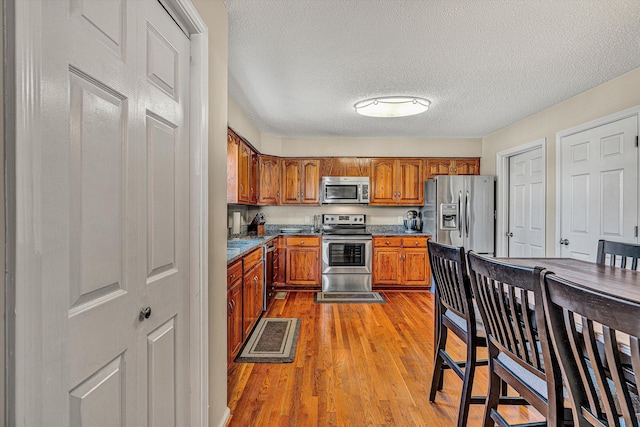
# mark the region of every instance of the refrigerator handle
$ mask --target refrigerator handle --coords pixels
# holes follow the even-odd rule
[[[468,239],[469,235],[469,231],[470,215],[469,196],[470,196],[468,191],[466,192],[465,205],[465,228],[466,236]]]
[[[461,215],[462,191],[459,191],[458,204],[458,213],[457,217],[458,219],[458,223],[459,237],[462,238],[462,219]]]

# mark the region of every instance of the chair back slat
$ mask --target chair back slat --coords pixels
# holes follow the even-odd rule
[[[469,304],[471,300],[471,290],[466,268],[464,248],[440,244],[429,239],[428,244],[429,257],[433,276],[440,303],[447,309],[452,311],[459,316],[466,318],[469,311]]]
[[[598,264],[616,266],[623,268],[629,268],[633,270],[638,270],[638,261],[640,258],[640,245],[628,243],[616,242],[604,240],[599,240],[596,261]],[[632,261],[630,267],[627,267],[628,260]]]
[[[540,345],[535,323],[535,307],[533,303],[533,291],[534,285],[539,279],[541,268],[527,268],[510,265],[479,256],[471,251],[468,255],[471,280],[474,293],[479,302],[480,309],[488,334],[490,338],[501,350],[511,353],[513,359],[518,359],[533,373],[539,376],[544,377]]]
[[[637,390],[640,377],[640,348],[637,340],[640,335],[640,303],[625,300],[583,287],[548,273],[542,280],[542,295],[553,344],[566,379],[570,397],[575,410],[583,420],[594,426],[606,425],[611,426],[638,426],[638,414],[640,410],[634,403],[638,401]]]

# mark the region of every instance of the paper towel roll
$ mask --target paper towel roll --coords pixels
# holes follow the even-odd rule
[[[241,213],[237,211],[236,210],[233,214],[232,230],[232,234],[236,235],[240,234],[241,222]]]

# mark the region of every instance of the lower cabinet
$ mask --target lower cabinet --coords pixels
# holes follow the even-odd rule
[[[285,237],[286,255],[285,267],[286,273],[286,285],[317,286],[321,285],[321,239],[317,236],[298,236],[294,237]]]
[[[264,279],[263,272],[263,263],[262,260],[245,273],[243,287],[243,316],[244,338],[248,337],[249,333],[261,315],[263,307],[263,283]]]
[[[228,312],[227,329],[227,335],[228,363],[231,363],[237,354],[241,347],[243,342],[243,297],[242,293],[243,289],[242,260],[239,260],[227,267],[227,308]]]
[[[397,236],[374,236],[373,241],[373,275],[372,280],[374,286],[414,286],[425,287],[430,285],[431,278],[427,247],[427,236],[415,236],[411,237]]]
[[[228,364],[234,360],[243,343],[260,317],[263,309],[263,284],[264,280],[263,259],[263,249],[261,247],[245,255],[242,259],[238,260],[227,266],[227,309],[228,313],[227,326],[227,348]]]

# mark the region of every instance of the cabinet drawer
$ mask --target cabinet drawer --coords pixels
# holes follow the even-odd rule
[[[242,278],[243,273],[242,266],[242,261],[238,260],[232,264],[227,267],[227,284],[229,288],[237,279]]]
[[[420,236],[418,237],[403,237],[402,240],[402,246],[405,247],[426,247],[427,245],[427,237],[424,237]]]
[[[393,236],[390,236],[386,237],[377,237],[373,239],[373,243],[374,247],[400,247],[402,243],[402,238],[400,237]]]
[[[243,270],[245,273],[255,266],[259,262],[263,259],[263,248],[261,247],[246,255],[243,257],[244,263],[244,268]]]
[[[316,247],[320,246],[320,238],[313,236],[306,237],[286,237],[286,247],[292,246],[303,247]]]

